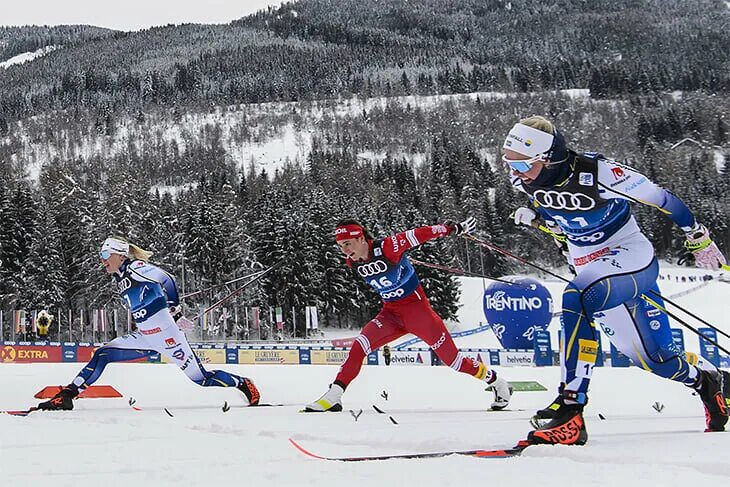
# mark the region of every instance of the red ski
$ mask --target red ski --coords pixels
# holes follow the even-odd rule
[[[454,455],[470,456],[481,458],[510,458],[518,456],[531,444],[526,440],[519,441],[517,445],[511,448],[490,450],[479,449],[458,451],[459,450],[422,453],[413,453],[371,456],[333,457],[329,457],[318,455],[306,449],[290,437],[289,441],[294,447],[302,453],[310,457],[323,460],[348,462],[402,459],[436,458]]]

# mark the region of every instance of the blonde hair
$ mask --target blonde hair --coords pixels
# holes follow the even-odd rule
[[[129,243],[129,254],[130,258],[147,262],[153,254],[151,251],[148,251],[136,245]]]
[[[554,135],[555,133],[554,125],[549,120],[542,116],[536,115],[520,120],[519,123],[544,132],[549,134]]]
[[[127,243],[129,247],[128,253],[128,257],[134,260],[140,260],[146,262],[148,262],[153,253],[142,248],[136,245],[129,242],[126,238],[120,237],[114,237],[114,239]]]

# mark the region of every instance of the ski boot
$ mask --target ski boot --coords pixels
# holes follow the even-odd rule
[[[72,384],[61,389],[54,397],[47,401],[38,404],[37,408],[40,410],[73,410],[73,399],[78,396],[79,392],[78,388]]]
[[[511,398],[513,391],[512,385],[502,378],[497,376],[496,372],[493,372],[493,380],[489,385],[487,390],[491,390],[494,394],[494,400],[490,406],[490,410],[497,411],[502,410],[507,407]]]
[[[717,432],[724,431],[726,423],[728,422],[730,393],[730,387],[727,383],[730,378],[730,374],[724,371],[713,371],[701,370],[696,383],[693,387],[698,393],[705,407],[706,427],[706,432]]]
[[[260,394],[257,388],[251,379],[246,378],[242,378],[242,379],[237,388],[244,394],[248,401],[250,406],[258,406],[260,399]]]
[[[342,411],[342,407],[341,398],[344,392],[344,388],[338,383],[334,383],[330,385],[329,390],[318,400],[305,406],[304,412],[338,412]]]
[[[547,423],[528,434],[528,441],[535,444],[551,444],[582,445],[587,442],[588,437],[583,416],[583,410],[587,401],[584,394],[564,390],[560,396],[547,408],[541,411],[549,410],[553,416]]]
[[[553,419],[557,416],[561,407],[565,406],[563,395],[565,384],[560,384],[558,391],[558,395],[550,405],[536,412],[530,420],[531,425],[536,429],[540,429],[550,422]],[[584,407],[587,403],[587,397],[585,402]]]

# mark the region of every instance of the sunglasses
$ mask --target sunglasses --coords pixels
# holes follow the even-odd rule
[[[102,249],[99,253],[100,258],[104,260],[107,260],[111,257],[112,253],[110,250],[106,249]]]
[[[523,173],[527,172],[532,168],[535,163],[545,161],[544,155],[541,154],[528,159],[508,159],[504,154],[502,157],[503,162],[507,164],[510,168],[518,172]]]

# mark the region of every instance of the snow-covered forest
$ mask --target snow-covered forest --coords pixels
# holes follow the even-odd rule
[[[727,52],[730,47],[730,9],[722,1],[533,1],[470,0],[406,2],[402,0],[302,0],[221,26],[171,26],[130,33],[79,27],[0,28],[0,61],[51,45],[57,48],[31,61],[0,69],[0,309],[87,308],[113,304],[114,294],[96,256],[100,242],[108,235],[122,235],[155,252],[153,260],[175,274],[189,291],[215,285],[283,260],[284,264],[236,302],[240,306],[282,306],[285,310],[316,304],[326,325],[360,325],[377,306],[377,297],[346,270],[332,237],[336,221],[354,216],[379,234],[475,215],[484,237],[538,263],[560,266],[562,257],[544,237],[514,226],[508,215],[525,201],[513,192],[498,157],[504,134],[520,118],[539,113],[556,121],[574,150],[593,150],[626,162],[686,200],[726,253],[730,248],[730,168],[724,164],[730,150]],[[425,245],[414,257],[490,275],[525,270],[456,238]],[[648,208],[635,208],[641,223],[662,257],[676,259],[682,255],[682,235],[664,216]],[[436,309],[446,317],[454,316],[458,289],[451,275],[419,267]],[[186,304],[196,305],[215,296],[205,295]]]

